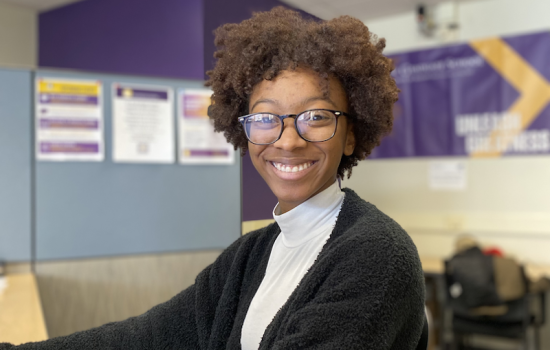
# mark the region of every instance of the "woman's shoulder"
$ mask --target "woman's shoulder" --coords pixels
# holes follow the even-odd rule
[[[273,222],[264,227],[254,230],[242,235],[235,243],[239,245],[254,245],[252,246],[262,245],[266,244],[276,237],[280,231],[278,224],[275,222]]]
[[[401,298],[405,295],[414,295],[415,303],[420,305],[417,310],[421,310],[424,298],[424,283],[421,263],[414,243],[400,225],[373,205],[363,200],[354,191],[344,188],[345,198],[332,234],[319,257],[316,274],[329,291],[339,280],[350,290],[355,290],[357,285],[364,290],[364,296],[374,293],[382,298],[383,295],[393,295],[392,300]]]
[[[280,231],[279,226],[275,223],[268,224],[269,225],[242,235],[237,239],[223,251],[221,256],[224,256],[226,260],[249,255],[253,252],[259,252],[268,249]]]
[[[349,249],[380,258],[387,259],[395,259],[398,255],[400,259],[405,259],[408,266],[412,261],[416,266],[420,264],[416,247],[410,237],[406,232],[397,222],[381,211],[374,205],[360,198],[352,189],[344,188],[345,198],[333,234],[335,243],[343,244],[349,246]]]
[[[208,275],[215,275],[217,279],[225,280],[228,276],[237,271],[242,271],[258,264],[264,257],[269,255],[269,250],[276,236],[278,227],[272,224],[262,228],[251,232],[241,236],[223,250],[210,267]]]
[[[350,228],[361,231],[366,230],[375,235],[385,235],[387,234],[399,236],[408,236],[404,229],[394,220],[380,210],[373,204],[366,201],[360,197],[352,190],[348,188],[344,188],[345,196],[344,202],[340,213],[339,218],[347,223]]]

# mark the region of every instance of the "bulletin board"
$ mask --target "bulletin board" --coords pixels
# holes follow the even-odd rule
[[[240,158],[237,154],[232,165],[198,165],[114,163],[112,159],[112,121],[111,88],[113,82],[174,87],[176,94],[179,89],[203,89],[203,81],[191,81],[47,70],[37,70],[36,77],[84,80],[94,79],[102,82],[103,92],[105,159],[100,162],[64,162],[36,161],[36,260],[68,259],[131,254],[157,253],[190,250],[223,249],[241,235],[241,189]],[[175,104],[173,116],[177,116]]]

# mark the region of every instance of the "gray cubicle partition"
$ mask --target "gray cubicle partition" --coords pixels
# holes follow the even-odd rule
[[[31,139],[32,121],[31,117],[32,103],[31,87],[32,73],[28,70],[0,69],[0,260],[14,262],[31,260],[32,196],[32,168]]]
[[[59,71],[39,70],[35,76],[44,77],[99,80],[103,82],[105,154],[105,162],[58,162],[40,161],[36,165],[36,260],[97,257],[101,256],[225,248],[241,235],[241,221],[240,158],[236,153],[234,165],[125,164],[112,162],[111,97],[111,86],[113,82],[148,84],[170,86],[176,90],[180,88],[202,88],[202,82]]]

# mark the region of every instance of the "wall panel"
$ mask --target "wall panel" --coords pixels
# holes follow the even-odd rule
[[[26,70],[12,70],[0,68],[0,261],[31,261],[31,173],[32,169],[31,150],[31,132],[32,128],[31,105],[31,72]]]
[[[49,338],[66,335],[141,314],[154,306],[167,300],[194,283],[196,275],[216,259],[220,251],[209,251],[121,257],[45,262],[38,263],[36,267],[37,277]]]

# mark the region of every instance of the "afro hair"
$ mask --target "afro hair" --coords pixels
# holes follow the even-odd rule
[[[270,11],[254,13],[253,17],[238,24],[226,24],[215,30],[215,44],[218,49],[213,56],[218,60],[213,70],[207,72],[209,78],[205,84],[213,89],[212,103],[208,111],[216,131],[223,132],[226,139],[245,155],[248,147],[248,142],[238,117],[249,113],[249,99],[256,84],[263,80],[273,80],[281,71],[303,67],[307,67],[318,73],[328,83],[328,76],[334,76],[341,82],[348,99],[348,113],[353,116],[348,119],[352,124],[357,146],[350,156],[343,155],[337,173],[342,179],[346,171],[350,177],[352,167],[370,154],[373,148],[380,144],[381,138],[391,131],[393,123],[392,107],[398,98],[399,90],[390,74],[393,69],[393,62],[382,54],[386,41],[378,38],[360,21],[347,15],[327,21],[320,21],[303,18],[298,12],[281,7],[276,7]]]

